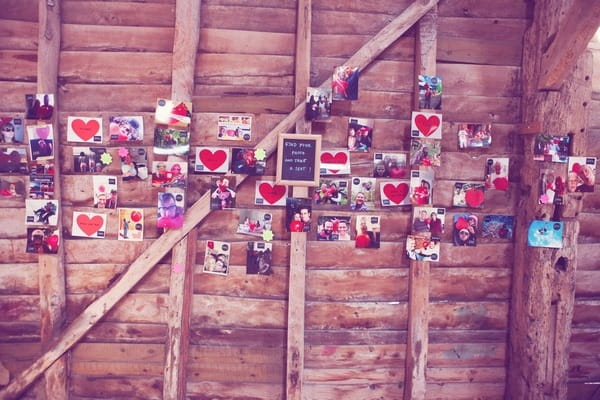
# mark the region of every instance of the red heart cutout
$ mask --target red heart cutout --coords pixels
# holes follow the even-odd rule
[[[470,188],[466,190],[465,195],[465,199],[468,205],[473,208],[477,208],[481,206],[484,200],[484,194],[483,190],[479,190]]]
[[[455,223],[456,230],[457,229],[459,230],[464,229],[468,229],[470,225],[466,218],[462,217],[459,217]]]
[[[405,183],[401,183],[397,185],[392,184],[388,183],[384,185],[383,190],[384,194],[388,197],[389,200],[399,205],[406,197],[409,191],[409,186]]]
[[[207,247],[210,249],[214,249],[214,242],[212,241],[208,241],[207,243]]]
[[[506,191],[508,188],[508,182],[507,178],[503,177],[499,177],[495,179],[494,179],[493,183],[496,190],[502,190]]]
[[[185,120],[187,123],[187,117],[188,111],[186,105],[183,103],[179,103],[177,106],[172,109],[171,114],[172,114],[169,118],[169,124],[175,124],[180,123]]]
[[[266,182],[264,182],[259,185],[259,192],[264,199],[270,204],[274,204],[283,197],[286,193],[287,187],[283,185],[272,185]]]
[[[98,133],[100,127],[98,122],[95,120],[90,120],[86,123],[81,119],[76,119],[72,121],[71,126],[76,135],[83,140],[87,141],[93,137],[94,135]]]
[[[433,115],[428,118],[422,114],[418,114],[415,118],[415,124],[420,132],[427,137],[431,135],[439,128],[440,124],[440,119],[435,115]]]
[[[45,126],[35,127],[35,132],[38,138],[41,139],[47,139],[50,133],[50,125],[43,125]]]
[[[225,161],[227,157],[227,153],[222,150],[216,150],[214,153],[208,149],[204,149],[200,151],[199,157],[202,163],[209,169],[213,171],[220,167]]]
[[[324,152],[326,153],[322,153],[320,159],[322,163],[335,164],[346,164],[347,160],[347,154],[343,152],[339,152],[334,155],[328,152]]]
[[[77,225],[86,235],[90,236],[97,232],[102,226],[104,221],[102,217],[97,215],[90,219],[87,215],[83,214],[79,214],[76,220]]]

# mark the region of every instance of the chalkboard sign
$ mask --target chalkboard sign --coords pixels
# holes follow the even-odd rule
[[[298,186],[317,186],[319,178],[319,158],[321,147],[321,135],[291,134],[280,134],[278,140],[278,159],[276,175],[276,180],[277,184],[282,184]]]

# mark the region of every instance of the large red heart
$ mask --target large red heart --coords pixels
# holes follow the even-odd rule
[[[90,236],[97,232],[102,226],[104,221],[102,217],[97,215],[91,218],[84,214],[79,214],[76,220],[77,225],[86,235]]]
[[[395,185],[391,183],[384,184],[383,190],[384,194],[388,197],[389,200],[399,205],[406,197],[409,191],[409,187],[406,183],[402,183]]]
[[[212,150],[204,149],[200,151],[199,157],[202,163],[209,169],[213,171],[220,167],[225,161],[227,157],[227,153],[222,150],[216,150],[213,154]]]
[[[465,199],[468,205],[473,208],[477,208],[481,206],[484,200],[484,194],[483,190],[480,190],[471,188],[466,190],[465,195]]]
[[[433,134],[440,126],[440,119],[435,115],[433,115],[428,118],[422,114],[418,114],[415,118],[415,124],[420,132],[427,137]]]
[[[322,163],[333,164],[339,164],[343,165],[347,163],[347,154],[343,152],[339,152],[334,155],[328,152],[324,152],[323,154],[322,152],[320,159]],[[335,174],[340,170],[338,169],[330,169],[331,172]]]
[[[272,185],[266,182],[264,182],[259,185],[259,192],[264,199],[270,204],[274,204],[283,197],[286,193],[287,187],[283,185]]]
[[[87,141],[97,134],[100,128],[99,123],[95,120],[89,120],[87,123],[81,119],[76,119],[72,121],[71,126],[75,134],[83,140]]]

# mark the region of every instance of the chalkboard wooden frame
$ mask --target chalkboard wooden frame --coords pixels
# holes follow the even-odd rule
[[[276,183],[295,186],[317,186],[319,182],[320,172],[321,135],[295,134],[288,134],[280,133],[278,137],[276,179]],[[290,168],[300,168],[309,166],[308,170],[303,170],[299,172],[294,172]],[[291,155],[291,148],[301,153],[299,154]],[[296,162],[303,159],[307,162]],[[300,145],[305,145],[301,148],[296,148]],[[308,149],[308,154],[300,154],[307,151]],[[311,145],[307,149],[306,145]]]

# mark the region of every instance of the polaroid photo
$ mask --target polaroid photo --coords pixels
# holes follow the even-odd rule
[[[3,176],[0,179],[0,199],[24,199],[26,196],[26,184],[24,179],[19,177]]]
[[[142,141],[144,132],[143,117],[141,116],[111,116],[109,119],[109,137],[110,141],[116,141],[120,142],[125,141]]]
[[[334,101],[357,100],[358,98],[359,68],[352,66],[343,66],[334,67],[332,78],[332,97]]]
[[[373,164],[373,177],[380,178],[387,178],[404,179],[408,177],[407,160],[406,154],[402,153],[374,153]]]
[[[456,246],[476,246],[478,227],[478,216],[471,214],[455,214],[453,220],[453,244]]]
[[[417,111],[413,111],[411,115],[411,137],[417,137],[435,139],[442,139],[442,114]]]
[[[424,261],[439,262],[440,254],[440,241],[437,239],[432,239],[428,233],[422,233],[424,234],[407,235],[405,250],[408,258],[415,261]]]
[[[272,268],[272,243],[259,241],[261,242],[247,242],[246,274],[251,275],[270,275],[273,273]]]
[[[459,124],[458,129],[458,146],[460,149],[473,148],[490,148],[492,141],[491,124]]]
[[[25,94],[25,102],[26,110],[25,119],[43,120],[48,121],[52,119],[55,103],[54,94]]]
[[[40,174],[53,175],[55,170],[54,169],[54,159],[41,160],[37,160],[31,161],[27,164],[28,172],[31,174]]]
[[[234,148],[230,149],[232,153],[231,158],[231,171],[237,174],[260,175],[264,175],[266,164],[265,159],[257,160],[255,154],[256,150],[248,148]]]
[[[230,254],[230,244],[225,242],[217,241],[207,240],[206,245],[205,255],[203,268],[203,272],[227,276],[228,275]]]
[[[55,193],[54,174],[31,174],[29,184],[29,198],[34,199],[54,199]]]
[[[58,200],[52,200],[26,199],[25,204],[25,225],[41,225],[56,226],[58,222],[59,204]]]
[[[356,217],[355,232],[355,248],[380,248],[380,216],[372,215],[360,215]]]
[[[20,148],[0,147],[0,172],[27,174],[28,173],[27,152],[25,148]]]
[[[528,246],[533,247],[556,248],[562,248],[563,232],[563,222],[535,220],[530,223],[528,230]]]
[[[60,243],[60,234],[58,229],[50,228],[42,228],[36,227],[34,228],[27,228],[27,232],[26,253],[43,254],[57,254]]]
[[[255,186],[255,205],[282,206],[286,206],[286,199],[288,191],[288,186],[286,185],[275,184],[275,180],[257,180]]]
[[[356,118],[350,117],[348,122],[347,137],[348,151],[367,152],[372,148],[374,119]]]
[[[72,151],[73,157],[73,171],[76,173],[92,173],[105,172],[107,165],[102,162],[102,154],[108,154],[107,148],[93,147],[81,147],[75,146]]]
[[[418,75],[419,101],[419,109],[426,109],[441,110],[442,106],[442,79],[440,76]]]
[[[118,217],[119,225],[118,240],[127,241],[142,241],[144,232],[144,209],[140,208],[118,208]]]
[[[489,158],[486,160],[485,179],[485,185],[487,190],[488,189],[507,191],[509,186],[509,180],[508,176],[509,172],[509,158],[503,157],[497,158]]]
[[[218,115],[218,133],[217,137],[219,140],[250,141],[252,134],[252,116],[248,115]]]
[[[354,211],[366,211],[373,210],[375,206],[376,179],[369,177],[354,177],[350,179],[352,183],[351,190],[351,198],[350,209]]]
[[[194,168],[194,173],[227,173],[230,162],[230,151],[228,147],[198,147],[195,149]]]
[[[33,160],[53,159],[54,155],[53,125],[47,124],[45,125],[33,125],[27,126],[27,131],[29,143],[31,158]]]
[[[312,219],[312,208],[310,199],[302,198],[294,198],[288,197],[286,200],[286,226],[288,232],[307,232],[311,231]]]
[[[249,235],[253,236],[262,237],[264,231],[272,231],[272,226],[273,216],[271,213],[253,209],[240,209],[239,221],[236,233]]]
[[[410,147],[410,167],[429,166],[441,166],[441,140],[416,137],[417,138],[411,138]]]
[[[24,122],[22,118],[18,117],[4,116],[0,116],[0,143],[5,144],[20,144],[24,143]]]
[[[143,147],[120,147],[118,151],[121,164],[122,178],[124,182],[139,180],[147,180],[150,174],[148,167],[147,150]]]
[[[595,157],[569,157],[568,166],[567,188],[568,192],[594,192],[597,158]]]
[[[157,101],[155,112],[155,123],[158,124],[166,125],[177,128],[183,128],[185,129],[189,127],[191,123],[192,111],[192,101],[177,101],[159,98]]]
[[[117,207],[118,196],[117,185],[117,176],[92,176],[93,183],[94,203],[94,208],[103,208],[116,209]]]
[[[163,192],[158,193],[157,212],[157,228],[164,232],[165,229],[178,229],[183,226],[185,209],[185,193],[176,189],[171,189],[171,191]]]
[[[411,204],[416,205],[425,205],[432,204],[432,200],[434,177],[434,170],[411,170],[410,175],[410,194]]]
[[[322,88],[308,87],[307,91],[305,119],[311,121],[325,121],[330,120],[332,99],[332,92],[331,88]]]
[[[424,207],[418,206],[413,208],[411,233],[416,234],[429,233],[432,239],[440,241],[445,228],[445,218],[446,212],[445,208],[431,207]]]
[[[508,239],[512,239],[514,228],[514,216],[510,215],[485,215],[483,218],[481,230],[481,237],[485,238]]]
[[[348,203],[348,180],[344,179],[338,179],[320,178],[319,183],[319,187],[315,188],[313,196],[314,205],[322,205],[326,204],[338,206],[346,206]]]
[[[485,184],[480,182],[455,182],[453,192],[453,201],[452,205],[456,207],[483,208],[483,205],[485,197]]]
[[[390,180],[388,181],[379,181],[381,205],[385,207],[411,205],[410,195],[409,197],[410,189],[410,180]]]
[[[336,241],[340,240],[347,241],[351,240],[350,232],[351,222],[351,216],[318,216],[318,223],[316,235],[316,239],[319,241]]]
[[[102,118],[88,117],[81,117],[69,116],[67,122],[67,141],[73,142],[102,143]]]
[[[211,180],[211,199],[210,204],[211,210],[222,210],[235,208],[236,198],[236,178],[233,176],[213,177]]]
[[[107,218],[106,214],[80,212],[74,211],[73,213],[72,232],[72,236],[90,238],[96,238],[101,239],[105,238]]]
[[[539,187],[539,191],[538,204],[563,204],[564,196],[567,189],[567,173],[565,165],[559,164],[558,167],[540,168]]]
[[[541,161],[548,161],[560,163],[567,163],[569,158],[570,138],[569,136],[556,136],[543,134],[541,135],[537,135],[534,142],[534,160]]]
[[[154,134],[154,153],[161,155],[175,155],[184,156],[188,154],[190,150],[189,135],[189,130],[179,129],[171,127],[155,127]]]
[[[187,162],[178,162],[154,161],[152,164],[152,178],[151,183],[153,187],[161,187],[166,188],[170,187],[185,188],[187,187],[187,178],[188,166]]]
[[[325,150],[321,151],[320,160],[320,175],[345,175],[350,174],[350,156],[348,150],[344,149],[345,150]]]

